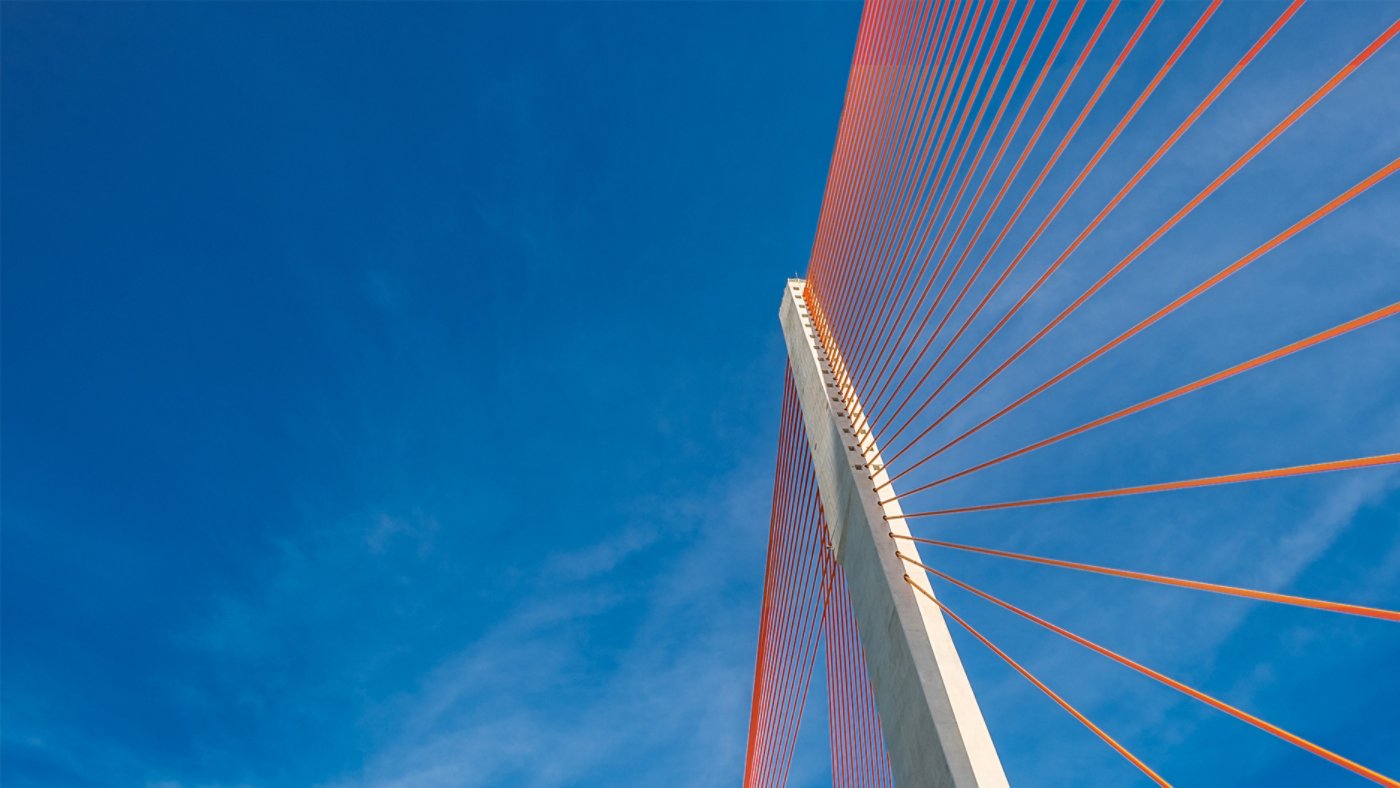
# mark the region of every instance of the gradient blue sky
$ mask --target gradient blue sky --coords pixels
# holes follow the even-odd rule
[[[4,773],[6,785],[595,784],[681,782],[731,784],[742,769],[783,358],[774,315],[784,279],[806,266],[858,20],[858,5],[734,5],[4,4]]]
[[[855,5],[3,4],[3,772],[6,785],[735,785],[742,769],[783,361],[775,314],[783,278],[805,269],[860,13]],[[1390,773],[1400,772],[1400,636],[1390,627],[946,556],[950,570]],[[1371,473],[961,520],[943,533],[980,542],[1400,608],[1397,474]],[[1400,444],[1400,330],[1386,325],[948,491],[967,503],[1392,451]],[[1395,185],[1388,184],[1182,319],[1037,402],[955,458],[976,461],[1400,298]],[[966,418],[979,417],[1369,171],[1398,149],[1397,60],[1393,46],[1229,192],[1197,224],[1172,239]],[[1189,784],[1350,784],[1339,771],[954,594],[948,600],[1170,776]],[[1157,182],[1019,324],[1023,336],[1358,48],[1397,13],[1394,3],[1309,8]],[[1132,771],[970,640],[958,639],[1013,779],[1030,784],[1125,784]],[[1105,169],[1125,172],[1278,10],[1259,2],[1222,15]],[[1200,6],[1169,4],[1159,37],[1083,131],[1095,145]],[[826,780],[818,686],[793,784]],[[1058,249],[1116,185],[1093,181],[1050,245]],[[1142,9],[1127,3],[1104,52],[1122,43]]]

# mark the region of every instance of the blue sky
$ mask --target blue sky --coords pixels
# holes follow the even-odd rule
[[[7,785],[734,785],[742,769],[783,361],[775,314],[783,278],[806,268],[860,11],[856,5],[12,4],[3,5],[3,768]],[[1399,774],[1400,636],[1390,627],[945,554],[947,570],[1384,771]],[[962,518],[914,533],[1400,608],[1400,478],[1380,471]],[[982,502],[1394,451],[1400,444],[1400,329],[1386,324],[947,488],[947,501]],[[973,463],[1400,298],[1397,186],[1389,182],[1173,318],[949,454],[948,465]],[[969,425],[1395,155],[1400,124],[1393,45],[948,427]],[[1397,15],[1394,3],[1310,6],[1194,132],[983,359],[995,363]],[[950,591],[948,602],[1170,778],[1189,784],[1350,784],[1341,772]],[[1133,775],[1120,759],[973,642],[954,633],[1013,781],[1121,785]],[[1041,245],[1058,250],[1279,9],[1259,2],[1223,11]],[[1172,4],[1044,189],[1056,197],[1201,6]],[[826,779],[818,690],[793,784]],[[1143,10],[1127,3],[1086,70],[1096,80]],[[1007,283],[1013,297],[1039,269]]]
[[[806,267],[858,20],[858,6],[4,4],[4,769],[6,785],[463,785],[657,784],[662,778],[732,785],[742,769],[783,361],[775,314],[784,279]]]

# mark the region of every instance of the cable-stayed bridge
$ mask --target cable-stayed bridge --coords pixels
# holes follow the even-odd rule
[[[746,786],[786,784],[814,681],[824,682],[831,774],[836,786],[1006,785],[1003,754],[1019,744],[987,724],[963,660],[991,660],[1116,756],[1108,784],[1179,780],[1143,753],[1144,742],[1085,713],[1064,660],[1041,672],[1037,652],[1013,649],[996,634],[1016,625],[1162,691],[1325,764],[1326,784],[1400,783],[1302,713],[1278,719],[1210,686],[1209,671],[1182,676],[1146,651],[1090,634],[1059,614],[1078,583],[1118,583],[1094,604],[1146,630],[1185,614],[1144,594],[1191,595],[1195,605],[1265,605],[1295,616],[1352,620],[1361,651],[1400,621],[1396,600],[1355,568],[1334,574],[1323,595],[1284,589],[1336,535],[1324,502],[1348,478],[1383,488],[1395,480],[1400,294],[1400,54],[1400,10],[1393,4],[933,0],[865,5],[807,275],[784,284],[779,314],[788,351],[746,767]],[[1235,519],[1287,511],[1276,541],[1233,536]],[[1266,510],[1250,490],[1309,490]],[[994,589],[1029,571],[1053,580],[1020,583],[1021,597]],[[1130,511],[1158,519],[1149,531],[1122,519]]]

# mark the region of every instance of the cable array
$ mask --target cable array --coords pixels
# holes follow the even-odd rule
[[[842,788],[894,788],[894,780],[867,671],[856,618],[853,610],[843,571],[830,550],[823,551],[825,572],[829,580],[830,595],[823,628],[825,640],[829,723],[833,784]]]
[[[785,785],[825,620],[830,581],[826,545],[826,530],[802,424],[796,391],[789,373],[784,386],[777,475],[774,489],[745,773],[745,786]]]
[[[1185,261],[1167,259],[1189,239],[1218,229],[1234,183],[1301,166],[1296,141],[1320,124],[1338,123],[1339,93],[1376,88],[1377,60],[1400,33],[1400,19],[1315,44],[1317,69],[1283,73],[1320,13],[1301,0],[1242,9],[1214,0],[1184,8],[1158,0],[1133,5],[1115,0],[874,0],[864,7],[801,301],[836,387],[831,393],[851,420],[855,452],[882,506],[898,500],[911,529],[997,510],[1027,510],[1026,529],[1039,507],[1339,473],[1385,473],[1400,462],[1400,452],[1345,448],[1344,460],[1311,453],[1279,468],[1263,462],[1136,478],[1084,481],[1028,498],[1004,491],[963,497],[964,483],[993,471],[1029,479],[1027,456],[1073,446],[1086,435],[1158,409],[1181,407],[1285,365],[1305,364],[1325,346],[1345,353],[1400,314],[1400,277],[1394,270],[1372,289],[1377,300],[1322,317],[1263,350],[1224,358],[1102,408],[1002,445],[997,436],[1056,398],[1047,394],[1065,381],[1148,352],[1151,334],[1201,325],[1201,305],[1239,310],[1258,274],[1313,236],[1351,226],[1336,218],[1363,205],[1394,214],[1400,155],[1391,135],[1380,145],[1353,144],[1335,152],[1338,186],[1283,195],[1233,231],[1236,236]],[[818,639],[824,642],[833,777],[838,785],[891,785],[892,779],[844,572],[829,548],[791,373],[785,387],[746,784],[782,783],[787,771]],[[1058,570],[1234,600],[1395,624],[1400,612],[1380,607],[1056,557],[901,532],[886,545],[908,567],[907,585],[1149,780],[1166,786],[1167,779],[984,633],[959,600],[956,613],[935,591],[933,581],[988,604],[1367,780],[1397,787],[1397,780],[948,574],[939,561],[953,554],[1013,567]],[[1265,121],[1231,137],[1221,119],[1243,106]],[[1095,340],[1089,315],[1103,323],[1106,303],[1124,317]],[[1144,291],[1142,271],[1181,269]],[[1327,257],[1290,264],[1308,274],[1327,271]],[[938,560],[920,561],[914,545],[930,546]],[[1205,134],[1211,136],[1212,156],[1199,154]],[[1298,90],[1273,90],[1287,78]]]

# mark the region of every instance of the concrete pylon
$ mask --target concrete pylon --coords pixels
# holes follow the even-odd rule
[[[860,405],[847,409],[833,374],[843,363],[823,350],[803,296],[804,280],[788,280],[779,314],[831,542],[844,571],[896,784],[902,788],[958,788],[1007,786],[1004,771],[940,609],[908,584],[906,563],[896,556],[896,543],[889,533],[908,534],[898,501],[881,504],[874,488],[888,480],[877,448],[862,453],[852,427]],[[900,539],[898,549],[919,561],[916,543]],[[925,573],[916,571],[909,576],[931,593]]]

